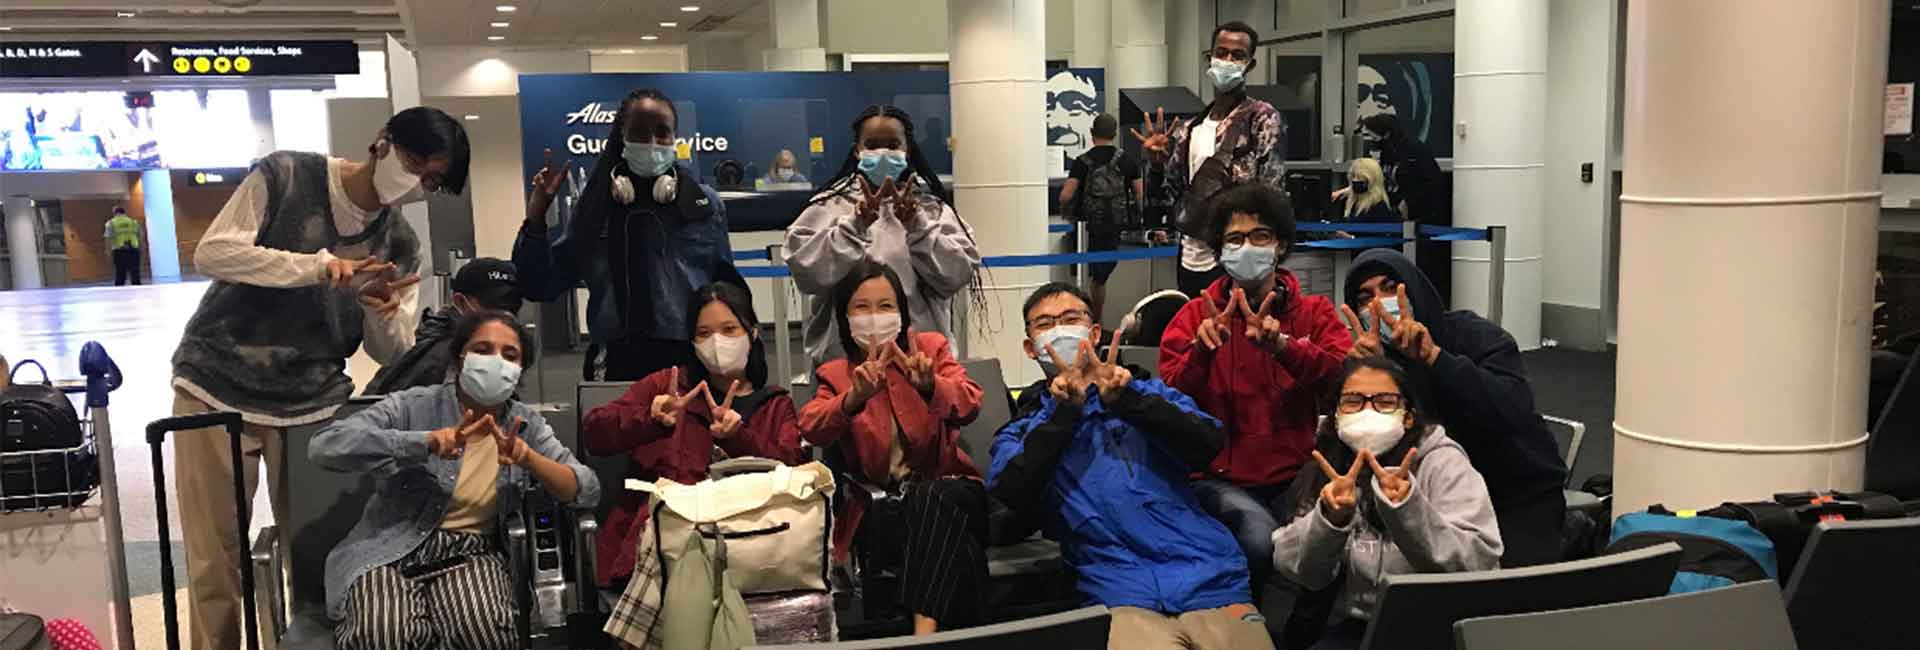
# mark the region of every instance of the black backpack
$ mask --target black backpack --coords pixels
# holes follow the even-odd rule
[[[1783,581],[1791,575],[1814,528],[1820,521],[1837,521],[1900,518],[1911,516],[1920,508],[1920,502],[1905,502],[1892,496],[1870,492],[1845,493],[1837,492],[1795,492],[1775,494],[1772,501],[1728,502],[1713,508],[1699,511],[1699,515],[1745,521],[1771,540],[1778,552],[1779,576]]]
[[[78,507],[89,498],[98,481],[98,463],[95,451],[85,439],[77,411],[64,393],[52,385],[40,363],[28,360],[15,366],[14,371],[30,363],[42,370],[43,380],[40,384],[12,383],[0,396],[0,452],[6,453],[0,462],[0,511],[33,510],[55,507]]]
[[[66,395],[53,385],[45,368],[35,360],[23,360],[12,369],[9,388],[0,393],[0,450],[12,452],[65,449],[80,446],[83,437],[78,413]],[[40,384],[20,383],[16,378],[20,369],[29,364],[41,370],[43,378]]]
[[[1129,222],[1132,211],[1133,197],[1126,177],[1120,167],[1121,154],[1117,149],[1107,163],[1090,169],[1082,197],[1078,201],[1076,213],[1080,221],[1109,225]]]

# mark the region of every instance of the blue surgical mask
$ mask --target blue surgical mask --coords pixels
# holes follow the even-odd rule
[[[1076,363],[1080,342],[1088,340],[1091,331],[1089,326],[1079,325],[1058,325],[1034,337],[1034,342],[1037,347],[1052,350],[1053,358],[1057,358],[1060,362],[1071,366]],[[1056,375],[1059,370],[1044,350],[1038,353],[1038,359],[1045,374],[1050,377]]]
[[[1268,279],[1275,269],[1278,245],[1261,247],[1248,244],[1226,246],[1219,258],[1229,274],[1235,281],[1244,286],[1258,285]]]
[[[1212,59],[1208,72],[1214,87],[1218,92],[1230,92],[1239,88],[1244,82],[1246,65],[1219,59]]]
[[[909,167],[906,152],[896,149],[874,149],[860,151],[858,167],[872,185],[879,186],[885,179],[896,178]]]
[[[671,170],[676,158],[675,146],[626,141],[622,153],[623,158],[632,172],[640,177],[655,177],[665,175]]]
[[[494,406],[505,402],[512,394],[517,385],[522,370],[520,366],[497,355],[487,355],[476,353],[466,353],[463,358],[463,364],[459,379],[459,386],[468,398],[484,406]]]
[[[1401,308],[1396,297],[1390,296],[1383,296],[1378,299],[1383,311],[1394,320],[1398,320],[1401,313]],[[1375,326],[1375,318],[1372,309],[1366,309],[1361,312],[1361,317],[1370,329]],[[1390,324],[1381,323],[1378,327],[1380,336],[1384,339],[1393,336]]]

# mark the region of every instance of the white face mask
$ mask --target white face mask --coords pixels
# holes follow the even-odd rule
[[[899,312],[887,312],[849,316],[849,323],[853,337],[859,343],[869,349],[883,345],[897,338],[901,328],[901,318]]]
[[[390,145],[387,155],[375,161],[374,184],[378,198],[383,205],[395,207],[424,200],[425,194],[419,175],[413,174],[407,171],[400,156],[398,147]]]
[[[1404,435],[1404,425],[1402,413],[1388,414],[1380,413],[1369,406],[1356,413],[1336,415],[1336,425],[1338,434],[1343,443],[1357,452],[1363,450],[1370,451],[1377,456],[1388,451],[1398,444]]]
[[[706,339],[695,344],[695,351],[700,360],[713,375],[735,375],[744,370],[751,345],[751,340],[747,335],[729,336],[714,333]]]

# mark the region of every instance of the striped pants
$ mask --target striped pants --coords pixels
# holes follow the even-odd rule
[[[486,536],[435,530],[414,552],[397,562],[374,568],[356,580],[348,592],[347,617],[334,628],[336,647],[342,650],[404,650],[434,648],[466,650],[509,650],[517,646],[513,623],[510,575],[504,556],[494,549]],[[466,562],[446,571],[410,579],[402,575],[403,569],[455,556],[466,557]]]
[[[863,516],[854,544],[863,550],[870,568],[898,568],[898,603],[910,612],[937,620],[942,629],[952,629],[982,622],[987,574],[985,550],[988,531],[986,491],[980,481],[965,479],[941,479],[908,483],[895,508],[880,504]]]

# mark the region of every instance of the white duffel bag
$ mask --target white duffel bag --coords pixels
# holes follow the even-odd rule
[[[628,488],[652,493],[650,507],[664,574],[669,576],[690,535],[702,535],[709,547],[718,547],[713,538],[716,534],[724,541],[726,570],[741,594],[826,590],[832,519],[830,497],[835,489],[830,469],[815,461],[795,468],[770,459],[737,457],[711,465],[708,479],[689,486],[664,479],[649,484],[629,479]]]

